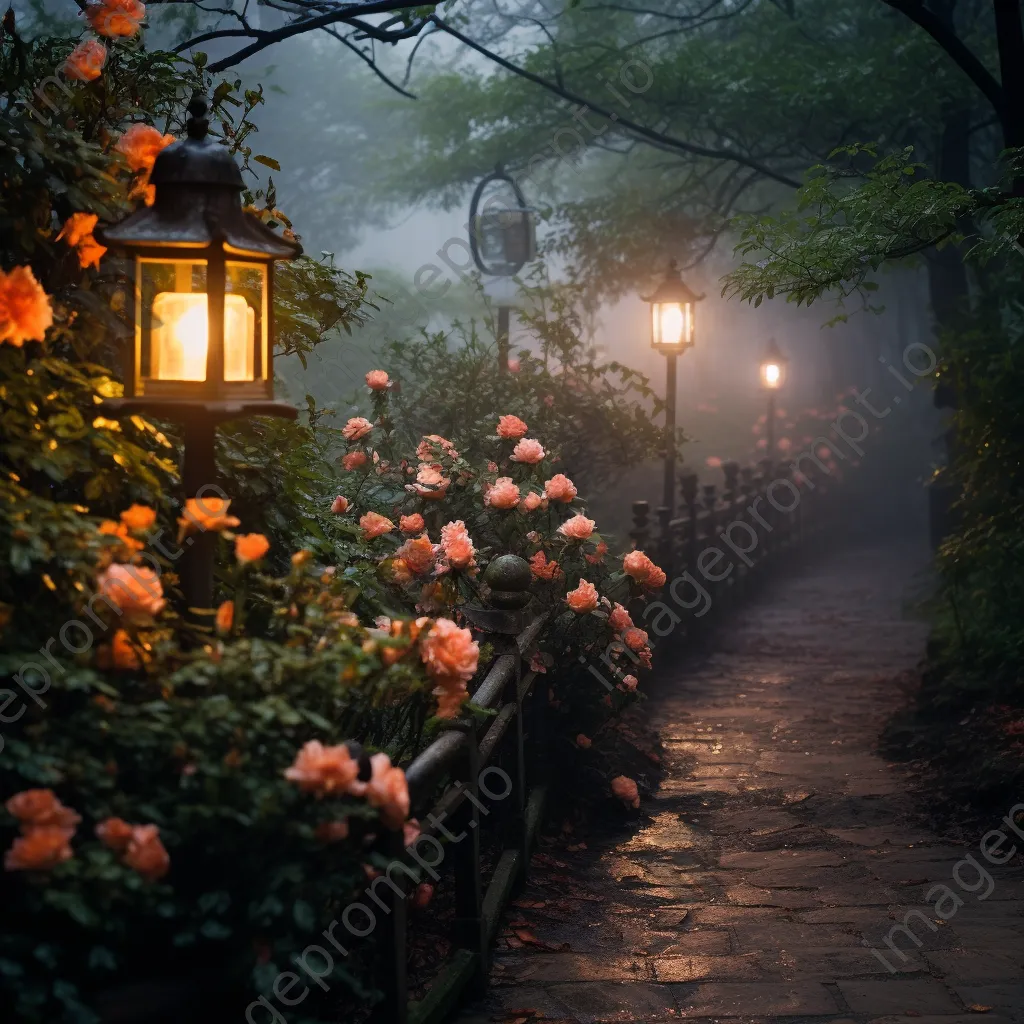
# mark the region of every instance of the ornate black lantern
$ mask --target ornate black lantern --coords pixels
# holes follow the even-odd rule
[[[672,259],[662,282],[654,294],[645,300],[651,305],[652,319],[652,348],[667,354],[682,352],[693,346],[695,338],[695,305],[704,296],[699,296],[690,289],[681,278],[678,262]]]
[[[760,375],[762,387],[772,392],[782,387],[785,382],[788,359],[781,353],[775,340],[770,339],[767,350],[760,366]]]
[[[96,232],[103,244],[134,257],[135,338],[125,370],[125,397],[106,403],[113,412],[148,411],[176,419],[193,415],[197,405],[216,420],[255,414],[295,417],[294,407],[274,400],[272,303],[274,261],[299,256],[302,246],[279,236],[241,207],[240,194],[244,187],[240,171],[227,147],[208,137],[207,101],[195,96],[188,106],[187,138],[169,146],[158,154],[149,181],[155,188],[154,206],[141,208],[118,223]]]
[[[513,277],[536,256],[535,213],[526,203],[524,195],[515,180],[499,167],[478,184],[472,197],[470,209],[470,245],[475,264],[481,272],[487,275]],[[485,190],[495,182],[502,182],[506,187],[495,192],[484,202],[482,212],[480,206]]]

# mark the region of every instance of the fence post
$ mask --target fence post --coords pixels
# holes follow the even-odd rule
[[[648,501],[639,500],[632,503],[632,509],[634,525],[629,535],[633,540],[636,549],[643,550],[647,545],[650,537],[649,524],[649,517],[650,507]]]
[[[688,518],[685,555],[687,568],[693,571],[698,552],[699,534],[698,513],[697,509],[698,477],[696,473],[688,473],[683,475],[680,481],[680,487]]]

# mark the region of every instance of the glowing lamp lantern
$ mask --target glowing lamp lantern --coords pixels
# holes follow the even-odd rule
[[[272,307],[275,263],[301,254],[298,243],[278,235],[242,207],[243,178],[230,150],[208,134],[207,102],[197,95],[188,106],[187,136],[158,153],[148,182],[155,187],[155,202],[96,232],[103,244],[134,261],[134,337],[126,360],[123,397],[105,400],[102,410],[114,415],[150,414],[182,424],[183,440],[182,478],[185,499],[224,494],[216,485],[215,436],[219,422],[257,415],[296,418],[297,409],[274,398]],[[181,568],[182,586],[191,620],[212,628],[214,534],[200,532],[184,539]]]
[[[672,260],[663,281],[653,295],[646,300],[651,306],[652,322],[652,347],[666,354],[679,353],[693,346],[695,338],[695,305],[702,297],[695,294],[681,278],[677,261]]]
[[[781,353],[774,339],[769,341],[769,343],[765,356],[761,363],[760,370],[761,384],[767,390],[773,391],[782,387],[785,382],[788,360]]]
[[[192,417],[197,406],[216,421],[243,415],[295,416],[293,407],[274,401],[272,300],[274,261],[298,256],[301,246],[276,234],[241,207],[242,175],[228,148],[208,136],[207,101],[197,96],[190,104],[186,138],[159,152],[149,179],[156,192],[154,204],[97,233],[105,245],[134,258],[134,342],[125,371],[125,397],[109,403],[118,412],[146,411],[176,419]]]

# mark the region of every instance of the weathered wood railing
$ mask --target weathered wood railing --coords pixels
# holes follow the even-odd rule
[[[527,562],[510,554],[491,561],[482,578],[490,589],[490,607],[466,607],[465,613],[495,653],[473,695],[474,704],[493,713],[484,723],[470,716],[456,721],[406,767],[413,816],[417,817],[426,840],[444,838],[443,859],[454,890],[454,917],[451,954],[423,998],[413,1003],[409,996],[405,884],[390,884],[374,899],[386,912],[378,914],[379,986],[384,995],[373,1011],[373,1024],[438,1024],[448,1018],[465,993],[481,993],[486,985],[490,951],[505,906],[525,876],[541,821],[547,782],[544,761],[547,693],[534,693],[535,675],[524,661],[544,627],[545,619],[527,614],[532,578]],[[819,530],[834,502],[834,482],[804,478],[788,464],[755,468],[726,463],[722,491],[710,483],[701,487],[695,473],[681,476],[682,505],[678,517],[665,508],[657,509],[658,536],[652,537],[648,502],[634,502],[631,536],[637,548],[646,549],[666,571],[670,581],[688,571],[705,583],[719,612],[721,597],[743,594],[750,578],[782,551],[793,548]],[[417,843],[407,849],[401,830],[378,835],[375,848],[395,865],[413,865]],[[708,580],[715,566],[705,554],[724,549],[734,568],[719,581]],[[486,878],[480,851],[484,828],[501,849]],[[508,782],[499,804],[487,807],[490,785],[481,786],[489,771]],[[396,870],[396,883],[405,877]]]

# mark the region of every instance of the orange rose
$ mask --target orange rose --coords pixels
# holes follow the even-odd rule
[[[548,499],[565,503],[571,503],[577,496],[577,490],[571,481],[563,474],[557,474],[545,483],[545,494]]]
[[[401,531],[406,534],[419,534],[423,532],[425,528],[425,521],[422,515],[417,513],[407,516],[401,516],[399,527]]]
[[[149,177],[158,154],[165,148],[176,141],[173,135],[161,135],[158,130],[148,125],[134,124],[120,138],[114,148],[125,157],[130,169],[139,176],[131,192],[131,196],[143,196],[146,205],[152,205],[155,199],[155,187],[149,184]],[[113,0],[113,2],[137,3],[138,7],[144,10],[143,5],[135,0]]]
[[[597,607],[599,599],[597,589],[590,581],[582,580],[575,590],[566,593],[566,601],[570,608],[578,614],[585,614],[591,612]]]
[[[221,603],[217,609],[215,617],[215,626],[219,633],[227,633],[231,631],[233,625],[234,615],[234,602],[231,600],[226,600]]]
[[[135,870],[146,880],[152,882],[158,880],[168,873],[170,865],[170,858],[159,837],[159,830],[157,826],[151,824],[132,827],[132,834],[123,858],[125,865]]]
[[[519,507],[520,511],[527,513],[534,511],[545,503],[545,499],[535,492],[530,492],[523,497]]]
[[[143,662],[127,631],[120,629],[115,632],[110,644],[101,646],[97,653],[97,666],[104,669],[115,669],[125,671],[135,671],[142,667]]]
[[[369,512],[360,517],[359,524],[363,531],[363,540],[371,540],[390,532],[395,528],[391,520],[375,512]]]
[[[115,562],[103,573],[97,577],[97,592],[111,605],[121,613],[131,618],[139,616],[156,616],[166,605],[159,577],[152,569]]]
[[[622,639],[627,648],[635,652],[643,650],[647,645],[649,637],[646,631],[634,626],[625,630],[622,635]]]
[[[417,471],[416,482],[411,488],[416,494],[427,500],[440,500],[444,498],[451,482],[449,477],[444,477],[439,464],[421,463]]]
[[[352,471],[365,466],[368,460],[366,453],[362,451],[355,451],[346,454],[342,459],[342,466],[345,471]]]
[[[635,675],[627,674],[622,680],[622,686],[629,692],[635,692],[638,686],[639,681]]]
[[[577,737],[576,740],[578,746],[583,749],[589,749],[592,745],[592,740],[581,732]]]
[[[243,564],[260,560],[265,556],[270,546],[269,540],[263,534],[250,534],[235,536],[235,551],[237,560]]]
[[[131,553],[140,550],[145,546],[142,542],[130,536],[129,527],[123,522],[117,522],[113,520],[104,520],[99,524],[98,531],[101,535],[116,537]]]
[[[349,826],[347,820],[340,820],[320,822],[317,826],[314,833],[317,840],[326,843],[336,842],[347,838],[349,834]]]
[[[432,694],[437,698],[437,717],[448,720],[456,718],[469,694],[465,683],[453,678],[443,680],[432,690]]]
[[[499,417],[497,428],[498,436],[504,439],[513,439],[517,440],[524,437],[528,430],[527,424],[521,419],[514,415],[504,415]]]
[[[458,453],[451,441],[439,435],[433,434],[424,436],[416,449],[417,458],[422,462],[432,463],[438,456],[447,457],[453,460],[458,457]]]
[[[341,495],[337,495],[334,499],[331,505],[331,512],[334,514],[342,514],[349,510],[350,504],[347,498]]]
[[[441,547],[450,568],[455,569],[465,569],[475,566],[475,549],[463,521],[459,520],[448,523],[441,528]]]
[[[385,391],[390,387],[391,382],[386,371],[380,370],[371,370],[364,376],[368,387],[373,391]]]
[[[408,817],[410,806],[410,799],[404,771],[392,765],[389,756],[384,753],[376,753],[370,758],[372,777],[367,783],[357,783],[351,788],[356,796],[363,795],[372,806],[379,808],[382,822],[387,826],[394,829],[400,828]]]
[[[619,776],[612,780],[611,785],[612,793],[619,799],[628,805],[634,808],[639,808],[640,804],[640,799],[636,782],[632,779],[625,776]]]
[[[191,498],[187,499],[183,516],[178,518],[179,530],[179,538],[198,532],[214,531],[218,532],[239,526],[241,520],[227,513],[232,500],[213,496]]]
[[[420,650],[421,658],[429,675],[435,679],[456,679],[467,683],[478,670],[479,646],[473,639],[470,629],[461,628],[452,620],[439,617],[421,642]]]
[[[608,545],[603,540],[596,545],[594,554],[586,553],[585,557],[588,563],[598,565],[603,559],[608,550]]]
[[[4,806],[9,813],[21,822],[23,830],[33,827],[50,826],[73,830],[81,820],[80,816],[71,809],[64,806],[50,789],[30,789],[18,793],[7,800]]]
[[[584,540],[589,538],[595,529],[595,521],[589,519],[581,514],[577,514],[565,522],[559,527],[557,532],[571,540]]]
[[[520,501],[520,490],[510,477],[500,477],[487,491],[485,497],[485,504],[497,509],[505,510],[510,509],[518,505]]]
[[[103,0],[88,4],[85,15],[96,34],[109,37],[131,37],[137,33],[145,16],[145,5],[138,0]]]
[[[633,622],[629,613],[625,607],[620,603],[616,602],[611,613],[609,615],[609,626],[615,633],[619,634],[633,626]]]
[[[89,39],[79,43],[67,58],[62,67],[63,75],[70,79],[86,82],[95,80],[101,73],[107,57],[107,49],[101,41]],[[77,242],[69,242],[70,245],[77,245]],[[92,231],[90,227],[88,234]]]
[[[52,826],[36,826],[27,830],[24,835],[15,839],[10,849],[5,853],[4,864],[6,870],[49,870],[70,859],[73,855],[69,843],[74,833],[74,829]]]
[[[20,348],[26,340],[43,341],[47,330],[52,325],[53,317],[49,298],[35,278],[30,266],[14,267],[9,273],[0,272],[0,343],[7,343]]]
[[[100,259],[106,251],[106,247],[99,244],[92,235],[98,221],[98,215],[75,211],[66,221],[56,239],[66,239],[68,245],[78,250],[80,266],[84,269],[91,265],[98,267]]]
[[[138,504],[134,504],[120,513],[120,521],[132,532],[140,532],[151,529],[156,521],[156,512],[150,507]]]
[[[418,575],[424,575],[433,568],[436,560],[436,550],[428,537],[424,535],[418,538],[408,540],[397,550],[396,555],[403,560],[413,574]]]
[[[664,585],[666,577],[663,571],[653,563],[651,559],[641,551],[635,550],[624,555],[623,565],[624,571],[641,585],[651,588],[657,588]]]
[[[297,755],[294,764],[285,771],[285,778],[297,784],[302,790],[320,795],[352,791],[360,768],[344,744],[326,747],[317,740],[306,742]]]
[[[118,817],[109,817],[95,827],[95,835],[109,848],[120,854],[126,851],[133,834],[133,826]]]
[[[543,551],[537,551],[530,559],[531,572],[536,578],[544,580],[552,580],[558,578],[561,574],[561,570],[558,562],[553,560],[549,561]]]

